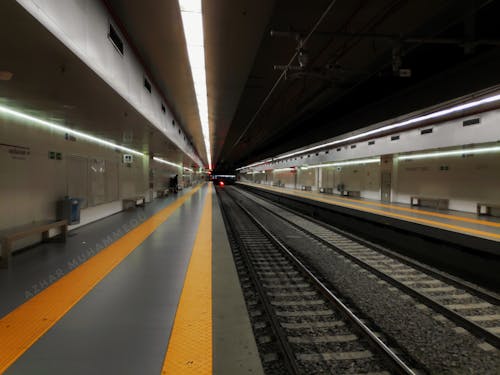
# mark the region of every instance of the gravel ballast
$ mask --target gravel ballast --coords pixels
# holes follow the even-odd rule
[[[268,225],[268,229],[294,250],[296,255],[300,257],[329,284],[376,325],[384,335],[388,337],[428,371],[437,374],[500,374],[500,358],[498,350],[488,345],[407,295],[346,259],[318,241],[305,235],[291,225],[245,199],[242,203],[257,217]],[[273,205],[273,211],[277,212],[282,209]],[[261,202],[261,198],[251,198]]]

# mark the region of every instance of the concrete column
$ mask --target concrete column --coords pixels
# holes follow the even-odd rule
[[[317,180],[317,189],[319,192],[319,188],[323,186],[322,180],[323,174],[323,170],[321,168],[317,168],[317,176],[316,174]]]
[[[392,183],[393,159],[393,155],[386,155],[382,156],[381,155],[380,176],[381,201],[386,202],[392,202]]]

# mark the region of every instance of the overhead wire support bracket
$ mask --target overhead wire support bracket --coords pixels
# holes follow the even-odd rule
[[[299,51],[296,51],[291,58],[286,66],[287,66],[287,69],[284,69],[268,93],[249,122],[235,142],[232,144],[231,150],[237,145],[239,144],[255,121],[269,99],[279,84],[286,76],[288,69],[292,64],[299,54]],[[310,38],[316,31],[319,26],[337,2],[337,0],[332,0],[330,3],[318,19],[313,27],[310,31],[305,38],[303,38],[302,46],[306,45]]]

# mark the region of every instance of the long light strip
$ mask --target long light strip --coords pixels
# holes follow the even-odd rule
[[[203,17],[201,0],[179,0],[179,3],[189,59],[194,85],[202,131],[207,155],[207,160],[210,170],[212,168],[209,121],[208,113],[207,92],[204,39],[203,26]]]
[[[4,113],[10,115],[14,117],[28,121],[62,133],[66,133],[88,141],[137,155],[145,156],[145,154],[136,150],[107,141],[76,130],[44,120],[26,114],[0,105],[0,113]]]
[[[174,163],[158,157],[154,156],[153,159],[154,160],[161,163],[172,166],[178,168],[183,168],[183,169],[188,171],[193,172],[192,168],[184,167],[182,165]]]
[[[161,158],[154,156],[153,159],[154,160],[158,162],[172,166],[178,168],[182,168],[181,165],[176,164],[172,162],[170,162]]]
[[[289,168],[280,168],[271,170],[274,172],[278,172],[289,171],[295,170],[295,168],[287,167]]]
[[[30,115],[0,105],[0,113],[4,113],[20,119],[22,119],[62,133],[66,133],[88,141],[126,152],[141,156],[145,156],[145,154],[136,150],[101,139],[80,131],[74,130],[70,128],[37,118]],[[153,159],[159,162],[187,170],[192,172],[193,170],[157,157],[153,157]]]
[[[355,165],[374,163],[376,163],[380,162],[380,158],[370,158],[368,159],[353,160],[349,161],[339,162],[324,164],[320,164],[312,165],[301,167],[301,169],[317,168],[334,167],[342,166]]]
[[[454,150],[439,152],[433,152],[409,155],[403,155],[398,157],[399,160],[419,159],[449,156],[465,155],[474,154],[489,153],[496,152],[500,152],[500,146],[493,146],[495,147],[490,147],[471,149],[466,149]]]
[[[418,123],[428,120],[446,116],[447,115],[493,102],[500,101],[500,94],[452,107],[414,118],[375,129],[345,138],[325,143],[305,149],[293,152],[274,158],[272,160],[279,160],[284,159],[301,154],[317,150],[318,149],[335,145],[340,143],[344,143],[376,134]],[[254,166],[266,163],[266,161],[262,161],[251,165]],[[240,168],[242,169],[251,167],[250,165]]]
[[[319,168],[332,167],[352,165],[356,165],[374,163],[380,163],[380,158],[378,157],[376,158],[363,159],[347,161],[330,163],[325,164],[305,165],[300,167],[301,170],[305,170],[313,168]],[[290,167],[286,167],[284,168],[278,168],[273,170],[273,172],[277,172],[288,171],[296,170],[296,168]],[[259,173],[257,170],[250,173]]]
[[[236,170],[240,170],[244,169],[249,168],[260,165],[267,163],[269,163],[273,161],[273,159],[267,159],[267,160],[256,162],[252,164],[243,167],[237,168],[236,169]]]

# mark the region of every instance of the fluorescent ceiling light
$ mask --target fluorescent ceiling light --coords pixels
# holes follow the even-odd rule
[[[282,168],[274,169],[273,172],[289,171],[295,170],[295,168],[291,168],[292,167],[288,168]]]
[[[10,115],[19,119],[25,120],[62,133],[66,133],[85,140],[125,152],[137,155],[144,156],[144,153],[140,152],[136,150],[107,141],[103,139],[92,136],[86,133],[74,130],[70,128],[37,118],[15,110],[0,105],[0,113],[4,113]]]
[[[328,142],[305,149],[293,152],[273,158],[272,160],[279,160],[314,151],[323,148],[355,140],[369,136],[419,123],[427,120],[439,118],[468,109],[474,108],[489,103],[500,101],[500,94],[473,101],[438,111],[425,115],[420,116],[407,120],[378,128],[348,137]],[[240,168],[241,169],[266,163],[268,161],[261,161],[251,165]]]
[[[172,166],[178,168],[182,168],[190,172],[193,172],[193,169],[187,167],[183,167],[182,165],[174,163],[164,159],[154,156],[153,159],[154,160],[161,163]]]
[[[210,169],[212,169],[208,110],[206,76],[203,25],[203,17],[201,0],[179,0],[180,9],[187,49],[193,80],[197,102],[203,137],[207,155],[207,159]]]
[[[154,155],[153,160],[154,160],[161,163],[172,166],[178,168],[182,168],[182,165],[177,164],[166,160],[155,156]]]
[[[500,152],[500,146],[490,147],[465,149],[445,151],[441,152],[431,152],[418,154],[408,155],[403,155],[398,157],[399,160],[419,159],[440,157],[449,156],[465,155],[474,154],[489,153],[496,152]]]
[[[376,163],[380,162],[380,158],[371,158],[367,159],[363,159],[347,161],[330,163],[324,164],[319,164],[300,167],[302,169],[316,168],[333,167],[352,165],[367,164],[372,163]]]
[[[237,168],[236,170],[240,170],[243,169],[248,168],[259,165],[272,162],[274,160],[272,159],[268,159],[266,160],[254,163],[244,167]]]

